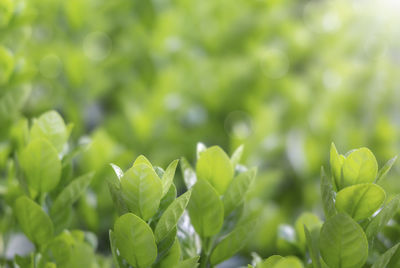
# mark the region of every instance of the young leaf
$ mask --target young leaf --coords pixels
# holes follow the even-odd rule
[[[369,183],[359,184],[347,187],[338,192],[336,196],[336,201],[335,205],[338,212],[345,212],[348,214],[356,221],[367,218],[372,215],[375,211],[379,209],[385,200],[386,196],[385,191],[379,186],[375,184]]]
[[[276,262],[276,264],[272,267],[277,268],[302,268],[304,267],[301,261],[296,257],[292,256],[288,256],[288,257],[283,258]]]
[[[145,164],[142,163],[138,164],[134,164],[124,175],[121,179],[121,189],[123,198],[130,212],[134,213],[146,221],[150,218],[157,212],[160,202],[162,194],[162,185],[161,181],[153,169],[153,168]]]
[[[31,129],[30,136],[31,140],[34,140],[38,138],[44,138],[50,141],[51,143],[56,149],[58,153],[62,152],[63,148],[67,141],[70,133],[66,126],[62,117],[55,111],[48,111],[40,116],[38,119],[34,120],[33,125]]]
[[[256,265],[256,268],[267,268],[274,267],[276,263],[277,263],[284,258],[283,257],[279,255],[272,255],[262,262]]]
[[[200,253],[201,249],[201,244],[199,236],[198,236],[193,227],[191,223],[190,218],[186,210],[181,217],[178,222],[177,229],[178,229],[177,234],[177,236],[180,242],[182,253],[182,257],[185,258],[189,258],[197,256]]]
[[[331,144],[330,155],[330,163],[332,175],[333,176],[336,187],[337,190],[340,184],[341,186],[342,168],[342,167],[344,160],[339,154],[334,144],[334,143]]]
[[[174,228],[175,228],[189,201],[191,193],[190,189],[189,191],[177,198],[172,203],[166,210],[161,217],[155,229],[155,237],[157,243],[163,239],[164,239],[167,234]]]
[[[252,228],[254,231],[254,226],[256,221],[252,220],[236,227],[233,231],[223,238],[217,245],[213,251],[210,259],[212,264],[215,265],[223,261],[228,259],[238,252],[242,248],[244,247],[248,240],[251,236],[250,235]]]
[[[167,235],[164,239],[157,243],[157,245],[158,259],[162,259],[168,252],[172,246],[174,244],[177,232],[177,228],[173,228]]]
[[[179,160],[174,160],[167,168],[162,177],[162,195],[164,196],[168,191],[170,187],[173,182],[174,177],[176,168],[179,162]]]
[[[56,187],[60,179],[61,169],[61,162],[55,149],[46,139],[36,139],[28,144],[28,145],[22,152],[20,156],[20,162],[22,170],[23,170],[28,183],[29,187],[39,192],[48,192]]]
[[[110,164],[114,171],[116,175],[119,180],[123,177],[124,173],[120,167],[112,163],[110,163]]]
[[[321,191],[322,203],[326,218],[328,219],[336,214],[336,210],[334,201],[335,199],[335,193],[333,189],[332,183],[326,175],[323,168],[321,168]]]
[[[58,222],[57,219],[61,212],[78,200],[81,195],[85,192],[91,181],[93,177],[94,173],[92,172],[81,176],[74,180],[67,186],[63,190],[56,198],[51,209],[51,215],[56,222]]]
[[[199,258],[199,256],[197,256],[192,258],[186,259],[178,263],[174,268],[195,268],[199,266],[198,262]]]
[[[132,166],[133,168],[135,165],[144,164],[152,168],[153,168],[153,167],[151,163],[144,155],[141,155],[137,157],[134,162]]]
[[[189,189],[193,187],[193,186],[197,181],[197,177],[195,172],[186,158],[182,157],[180,162],[181,170],[183,177],[184,182],[188,190]]]
[[[303,227],[307,227],[310,230],[318,229],[319,230],[322,225],[322,223],[320,219],[315,215],[312,213],[306,212],[301,214],[298,218],[295,223],[295,227],[298,243],[299,241],[299,245],[304,251],[306,244],[306,235],[304,230],[305,228]]]
[[[389,220],[393,218],[400,208],[400,195],[396,195],[391,201],[387,203],[377,215],[373,218],[368,226],[365,231],[368,239],[369,240],[373,239],[373,238],[389,221]]]
[[[205,151],[207,148],[205,144],[201,142],[198,142],[196,146],[196,156],[198,160],[199,158],[201,153]]]
[[[394,157],[385,163],[385,164],[379,171],[377,177],[375,181],[375,183],[377,183],[385,177],[392,167],[397,158],[397,156]]]
[[[124,264],[121,258],[119,257],[117,249],[115,243],[115,236],[112,230],[109,230],[109,235],[111,251],[113,257],[114,263],[116,266],[116,268],[127,268],[127,265],[124,265]]]
[[[220,196],[224,194],[232,179],[234,174],[233,168],[229,158],[226,154],[221,148],[217,146],[213,146],[201,153],[200,157],[197,162],[196,171],[198,178],[208,181],[217,191]]]
[[[378,165],[375,157],[369,149],[365,148],[361,148],[351,152],[348,156],[344,161],[342,169],[342,173],[343,177],[340,185],[338,185],[338,190],[342,189],[348,186],[363,183],[373,183],[376,177],[378,169]]]
[[[194,186],[188,206],[188,210],[191,222],[197,233],[202,237],[208,237],[217,234],[220,230],[222,226],[223,222],[224,216],[223,204],[218,195],[216,191],[207,181],[200,179]]]
[[[50,219],[48,215],[44,212],[40,206],[26,196],[22,196],[16,200],[15,207],[15,211],[17,219],[21,228],[25,234],[31,241],[37,245],[43,245],[51,240],[53,236],[53,224]]]
[[[349,216],[343,213],[338,213],[325,222],[321,229],[320,238],[320,249],[321,255],[326,264],[331,268],[358,268],[363,266],[367,259],[368,255],[368,243],[365,235],[361,227]]]
[[[381,255],[374,263],[371,267],[372,268],[386,268],[390,261],[392,257],[396,252],[399,247],[400,243],[399,243],[394,246]]]
[[[320,232],[319,228],[312,228],[311,233],[305,225],[304,226],[304,230],[308,251],[314,268],[321,268],[320,258],[319,247],[319,232]]]
[[[131,213],[127,213],[117,219],[114,225],[114,230],[115,244],[122,257],[131,265],[138,268],[144,268],[150,266],[156,260],[157,254],[157,248],[152,230],[150,228],[142,219]]]
[[[169,250],[167,254],[161,259],[162,260],[155,265],[153,266],[156,268],[165,268],[176,267],[179,261],[181,253],[179,242],[177,238],[175,238],[175,240],[172,246]]]
[[[248,190],[256,175],[256,169],[251,169],[251,170],[241,173],[236,177],[232,180],[225,193],[222,199],[224,206],[224,212],[226,218],[230,213],[243,201]]]
[[[231,157],[230,159],[231,161],[232,167],[235,168],[238,163],[239,165],[240,160],[241,160],[244,149],[244,145],[240,145],[234,152]]]

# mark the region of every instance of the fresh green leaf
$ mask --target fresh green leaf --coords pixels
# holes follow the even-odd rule
[[[61,153],[68,139],[70,133],[63,120],[61,116],[55,111],[48,111],[40,116],[38,119],[34,120],[33,125],[31,129],[30,136],[31,140],[39,139],[44,138],[51,142],[51,143],[56,149],[58,153]]]
[[[320,249],[321,255],[326,264],[331,268],[358,268],[363,266],[367,259],[368,253],[368,243],[365,235],[361,227],[349,216],[343,213],[338,213],[325,222],[321,229],[320,238]]]
[[[49,216],[44,212],[40,206],[26,196],[22,196],[16,200],[15,207],[15,211],[17,219],[21,228],[25,234],[31,241],[37,245],[43,245],[47,243],[52,239],[53,235],[53,224]]]
[[[232,167],[235,168],[237,164],[239,164],[240,161],[242,157],[244,149],[244,145],[240,145],[234,152],[231,157],[230,159],[231,161]]]
[[[285,259],[282,256],[278,255],[272,255],[262,262],[258,264],[257,264],[256,268],[270,268],[274,267],[276,263],[278,263],[280,260]]]
[[[382,179],[386,177],[387,174],[390,170],[395,162],[397,158],[397,156],[394,157],[385,163],[385,164],[379,171],[377,177],[375,181],[375,183],[377,183],[382,180]]]
[[[224,205],[224,209],[225,217],[227,217],[239,204],[243,202],[246,194],[248,190],[256,175],[256,169],[251,169],[251,170],[241,173],[232,180],[225,193],[222,199]]]
[[[367,236],[368,240],[370,240],[388,223],[390,219],[392,219],[399,210],[400,208],[400,195],[397,195],[383,207],[381,211],[372,219],[365,232]]]
[[[152,164],[151,163],[144,155],[141,155],[137,157],[132,166],[133,168],[135,165],[144,164],[152,168],[153,168]]]
[[[324,211],[326,218],[330,218],[336,214],[335,201],[334,203],[335,197],[335,192],[334,192],[331,180],[327,177],[323,168],[321,168],[321,191],[322,203]]]
[[[162,177],[162,193],[163,197],[167,193],[170,188],[170,187],[173,182],[174,177],[176,168],[179,162],[179,160],[174,160],[167,168]]]
[[[221,262],[230,258],[246,245],[247,242],[250,237],[251,230],[254,228],[256,221],[252,220],[254,221],[245,222],[247,223],[238,226],[230,233],[223,238],[217,245],[214,249],[211,255],[210,259],[212,264],[215,265]]]
[[[365,148],[361,148],[351,152],[343,162],[342,173],[343,178],[341,182],[338,186],[338,190],[342,189],[348,186],[363,183],[370,183],[374,182],[377,175],[378,165],[375,157],[369,149]]]
[[[127,265],[124,264],[122,260],[119,256],[117,252],[117,249],[115,243],[115,236],[112,230],[109,230],[109,236],[111,251],[113,258],[114,263],[116,266],[116,268],[127,268]]]
[[[178,239],[175,238],[175,240],[172,246],[169,250],[167,254],[162,258],[162,260],[155,265],[155,268],[165,268],[176,267],[179,261],[181,253],[180,247]]]
[[[315,215],[312,213],[306,212],[301,214],[298,218],[295,223],[295,227],[298,243],[299,241],[300,247],[305,248],[306,244],[306,235],[304,230],[304,226],[308,228],[308,230],[318,229],[319,230],[322,225],[322,223],[320,219]]]
[[[202,237],[208,237],[217,234],[220,230],[222,226],[223,222],[224,216],[223,204],[218,195],[217,191],[206,181],[200,178],[193,188],[191,198],[188,205],[188,210],[191,222],[197,233]]]
[[[114,225],[114,230],[115,244],[121,255],[131,266],[138,268],[144,268],[150,266],[156,260],[157,254],[157,248],[154,236],[151,229],[144,221],[134,214],[130,213],[127,213],[117,219]]]
[[[158,210],[162,194],[162,186],[161,181],[153,169],[145,164],[141,163],[139,164],[134,164],[124,175],[121,179],[121,190],[123,198],[130,212],[134,213],[146,221],[153,216]]]
[[[375,184],[369,183],[359,184],[347,187],[338,192],[335,205],[338,212],[345,212],[350,215],[353,219],[357,221],[370,217],[373,213],[379,209],[385,200],[386,196],[385,191],[379,186]]]
[[[198,178],[208,181],[217,191],[220,196],[224,194],[232,179],[234,174],[233,168],[229,158],[225,152],[221,148],[217,146],[213,146],[202,152],[197,162],[196,171]]]
[[[184,182],[188,190],[189,189],[193,187],[193,186],[197,181],[197,176],[195,172],[190,164],[187,160],[186,158],[182,157],[180,161],[180,164]]]
[[[61,169],[61,162],[55,149],[46,139],[36,139],[28,144],[28,145],[22,152],[20,156],[20,163],[28,184],[30,188],[42,193],[50,191],[56,187],[60,179]]]
[[[331,144],[330,157],[330,163],[332,175],[334,179],[335,185],[336,187],[334,188],[338,189],[339,185],[341,185],[342,169],[342,167],[344,160],[339,154],[336,148],[334,143]]]
[[[161,217],[155,229],[155,236],[157,243],[163,239],[164,239],[167,234],[174,228],[175,228],[189,201],[191,193],[191,189],[189,191],[182,195],[172,202],[172,203],[166,210]]]
[[[199,256],[197,256],[192,258],[186,259],[178,263],[174,268],[195,268],[199,266],[198,262],[199,258]]]
[[[78,200],[80,196],[84,193],[92,180],[94,173],[92,172],[81,176],[72,181],[69,185],[65,187],[55,200],[51,209],[51,215],[55,222],[59,222],[57,219],[61,212]]]
[[[400,243],[399,243],[392,247],[380,256],[374,263],[371,267],[372,268],[386,268],[390,261],[392,257],[396,252],[399,247]]]
[[[320,229],[318,228],[311,228],[311,233],[305,225],[304,226],[304,231],[308,250],[312,263],[312,267],[317,268],[321,268],[320,258],[319,245],[319,237]]]
[[[277,268],[302,268],[304,267],[301,261],[296,257],[292,256],[288,256],[288,257],[283,258],[276,262],[274,266],[272,267]]]

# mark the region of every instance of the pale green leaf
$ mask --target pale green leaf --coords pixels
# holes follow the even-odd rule
[[[185,185],[187,188],[188,189],[192,188],[193,186],[197,181],[197,176],[195,172],[190,164],[187,160],[186,158],[182,157],[180,162],[181,170],[183,177],[183,178]]]
[[[164,239],[167,234],[174,228],[175,228],[189,201],[191,194],[191,189],[189,191],[182,195],[172,202],[172,203],[165,211],[161,217],[155,229],[155,236],[157,243],[163,239]]]
[[[26,196],[22,196],[16,200],[15,206],[15,210],[16,216],[20,227],[25,234],[31,241],[37,245],[43,245],[51,240],[53,236],[53,224],[50,218],[43,210],[40,206]]]
[[[321,268],[320,258],[319,247],[319,237],[320,229],[318,228],[312,228],[310,232],[307,227],[304,224],[304,231],[306,239],[306,242],[308,250],[312,263],[312,267],[317,268]]]
[[[400,243],[399,243],[392,247],[380,256],[374,263],[371,267],[372,268],[386,268],[390,261],[392,257],[396,252],[399,247]]]
[[[129,264],[136,268],[145,268],[151,265],[156,260],[157,254],[157,248],[152,230],[144,221],[137,216],[131,213],[127,213],[117,219],[114,225],[114,230],[115,244],[121,255]]]
[[[326,264],[331,268],[358,268],[363,266],[367,259],[368,255],[368,243],[365,235],[362,229],[351,217],[344,213],[339,213],[334,216],[325,222],[321,229],[320,238],[320,249],[321,255]]]
[[[199,266],[198,259],[199,261],[199,256],[197,256],[192,258],[186,259],[178,263],[174,268],[197,268]]]
[[[179,261],[181,253],[180,247],[178,239],[175,238],[175,240],[172,246],[169,250],[167,254],[155,265],[153,266],[156,268],[167,268],[176,267]]]
[[[262,262],[256,265],[256,268],[269,268],[274,267],[274,265],[278,262],[283,259],[283,257],[279,255],[272,255]]]
[[[135,160],[132,166],[132,167],[136,165],[143,164],[144,164],[152,168],[153,168],[153,167],[150,161],[143,155],[139,155]]]
[[[274,266],[272,267],[277,268],[302,268],[304,267],[301,261],[296,257],[292,256],[288,256],[288,257],[283,258],[276,262]]]
[[[164,196],[168,191],[169,190],[174,178],[175,174],[176,168],[179,162],[179,160],[174,160],[167,168],[162,177],[162,195]]]
[[[225,193],[222,199],[224,205],[224,209],[225,217],[229,216],[229,215],[237,206],[243,202],[246,194],[248,190],[256,175],[256,169],[251,169],[251,170],[241,173],[232,180]]]
[[[218,193],[216,191],[207,181],[200,179],[194,186],[188,206],[188,210],[191,222],[197,233],[202,237],[208,237],[217,234],[220,230],[222,226],[223,222],[224,216],[223,204],[219,197]]]
[[[356,221],[370,217],[373,213],[379,209],[385,200],[386,196],[385,191],[379,186],[375,184],[369,183],[359,184],[347,187],[338,192],[336,196],[336,201],[335,205],[338,212],[345,212],[348,214]]]
[[[20,155],[20,164],[23,171],[24,171],[25,177],[30,188],[40,192],[48,192],[55,188],[60,180],[61,168],[61,162],[55,149],[46,139],[36,139],[28,144],[28,146],[24,149]]]
[[[343,177],[341,182],[338,186],[338,190],[342,189],[348,186],[363,183],[370,183],[374,182],[377,175],[378,165],[375,157],[371,151],[367,148],[361,148],[351,152],[343,162],[342,173]]]
[[[200,157],[197,162],[196,171],[198,178],[208,181],[217,191],[220,196],[224,194],[232,179],[234,174],[233,168],[229,158],[225,152],[221,148],[217,146],[213,146],[201,153]]]
[[[334,201],[335,199],[335,192],[334,192],[331,180],[327,177],[325,173],[323,168],[321,168],[321,184],[320,189],[321,187],[321,193],[322,203],[325,215],[326,218],[330,218],[336,214],[336,210]]]
[[[244,145],[240,145],[234,152],[231,157],[230,159],[231,161],[232,167],[235,168],[238,163],[239,165],[239,163],[241,160],[243,153],[244,149]]]
[[[334,188],[338,189],[339,185],[341,185],[342,170],[342,167],[344,160],[339,154],[336,148],[334,143],[331,144],[330,155],[330,163],[332,175],[333,176],[336,187]]]
[[[299,246],[303,249],[305,249],[306,243],[306,237],[304,229],[304,225],[309,230],[317,229],[319,230],[322,225],[322,223],[318,216],[314,215],[313,213],[305,212],[300,215],[297,219],[295,223],[295,227],[298,243],[299,241]]]
[[[134,164],[124,175],[121,179],[121,190],[123,198],[129,211],[137,215],[146,221],[154,215],[158,210],[162,194],[162,185],[161,181],[153,169],[153,168],[143,163],[138,164]]]
[[[63,149],[68,139],[70,132],[66,126],[63,119],[57,112],[52,110],[47,112],[43,114],[33,122],[33,125],[31,129],[30,136],[31,140],[34,140],[38,138],[44,138],[50,141],[51,143],[56,149],[59,154]]]
[[[382,180],[382,179],[386,177],[387,174],[390,170],[395,162],[397,158],[397,156],[394,157],[386,162],[384,166],[379,170],[377,177],[375,181],[375,183],[377,183]]]

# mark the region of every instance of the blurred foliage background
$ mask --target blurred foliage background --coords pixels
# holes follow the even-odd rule
[[[340,152],[363,146],[371,148],[381,165],[400,151],[399,137],[400,125],[400,31],[399,24],[400,4],[394,0],[312,1],[271,0],[216,0],[210,1],[190,0],[0,0],[0,168],[4,166],[14,142],[8,138],[23,134],[15,133],[16,126],[28,123],[24,118],[37,117],[46,110],[54,109],[61,113],[67,123],[73,123],[71,147],[85,146],[71,168],[77,175],[95,169],[96,175],[89,193],[78,204],[79,221],[75,225],[96,233],[100,237],[99,252],[106,252],[108,245],[108,229],[113,221],[114,214],[105,179],[111,172],[110,161],[127,169],[138,154],[144,154],[157,165],[164,166],[174,159],[184,156],[194,162],[196,142],[201,141],[208,145],[218,144],[230,153],[241,144],[245,144],[245,164],[259,166],[259,175],[250,196],[251,206],[260,212],[262,223],[259,231],[244,252],[256,251],[264,256],[283,250],[292,251],[279,243],[279,224],[291,224],[302,211],[312,211],[322,215],[319,203],[319,174],[321,166],[327,164],[330,143],[334,141]],[[400,192],[399,167],[395,168],[386,180],[385,188],[390,193]]]

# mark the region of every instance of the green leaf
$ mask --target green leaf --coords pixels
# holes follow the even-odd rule
[[[191,222],[197,233],[202,237],[208,237],[218,233],[222,227],[224,216],[223,204],[218,195],[215,189],[206,181],[201,179],[197,181],[197,182],[193,187],[191,198],[188,205],[188,210]]]
[[[56,223],[60,221],[57,220],[62,213],[61,212],[72,205],[72,204],[78,200],[81,195],[85,192],[91,181],[93,177],[94,173],[93,172],[86,174],[79,177],[72,181],[69,185],[65,187],[55,200],[51,209],[50,213]]]
[[[31,241],[37,245],[43,245],[51,240],[53,236],[53,224],[50,219],[48,215],[44,212],[40,206],[26,196],[22,196],[16,200],[15,207],[15,211],[17,219],[22,230],[25,234]]]
[[[156,260],[157,254],[157,248],[152,230],[150,228],[142,219],[131,213],[127,213],[117,219],[114,225],[114,230],[115,244],[121,255],[131,266],[138,268],[144,268],[150,266]]]
[[[154,265],[155,268],[165,268],[176,267],[179,261],[181,253],[180,247],[178,239],[175,238],[175,240],[172,246],[168,252],[161,260],[161,261]]]
[[[60,180],[61,168],[61,162],[55,149],[46,139],[36,139],[28,144],[28,145],[22,152],[20,156],[20,161],[21,167],[24,172],[27,182],[30,188],[40,192],[48,192],[55,188]]]
[[[116,266],[116,268],[126,268],[127,266],[128,265],[124,265],[123,260],[118,256],[117,249],[115,243],[115,236],[112,230],[109,230],[109,234],[110,244],[112,254],[114,263]]]
[[[192,258],[186,259],[178,263],[174,268],[195,268],[199,266],[198,259],[199,261],[199,256],[197,256]]]
[[[247,242],[250,237],[251,230],[254,230],[254,228],[256,221],[252,220],[236,227],[233,231],[224,237],[217,245],[212,252],[210,260],[213,265],[215,265],[221,262],[230,258],[246,245]]]
[[[386,177],[387,173],[389,172],[397,158],[397,156],[394,157],[385,163],[385,164],[379,171],[377,177],[375,181],[375,183],[377,183],[381,180]]]
[[[192,226],[190,218],[187,211],[185,211],[179,220],[177,226],[178,230],[177,234],[180,242],[182,253],[182,257],[185,258],[190,258],[196,256],[200,253],[201,249],[201,244],[200,239],[193,226]]]
[[[162,195],[165,196],[170,188],[170,187],[173,182],[174,177],[177,165],[178,165],[179,161],[180,160],[174,160],[167,168],[162,177]]]
[[[289,256],[281,259],[278,261],[276,263],[273,267],[276,268],[302,268],[304,267],[302,263],[298,258],[293,256]]]
[[[297,238],[299,244],[302,249],[305,249],[306,243],[306,235],[304,229],[304,227],[306,227],[310,230],[317,229],[319,230],[322,225],[321,219],[312,213],[306,212],[301,214],[298,218],[295,223],[295,227]]]
[[[336,196],[336,201],[335,205],[338,212],[345,212],[348,214],[356,221],[370,217],[373,213],[379,209],[384,202],[386,197],[385,191],[379,186],[375,184],[369,183],[359,184],[347,187],[338,192]]]
[[[342,170],[342,166],[345,158],[342,158],[339,154],[336,148],[334,143],[331,144],[330,155],[330,163],[332,175],[334,179],[334,181],[336,185],[336,189],[338,189],[339,185],[341,185]]]
[[[230,160],[233,168],[235,168],[237,164],[239,164],[240,161],[242,157],[244,149],[244,145],[240,145],[234,152],[231,157]]]
[[[174,244],[177,233],[177,228],[175,228],[171,230],[164,239],[157,243],[158,260],[164,257],[172,246]]]
[[[224,194],[232,179],[234,174],[233,168],[229,158],[225,152],[221,148],[217,146],[213,146],[201,153],[200,157],[197,162],[196,168],[196,172],[199,179],[207,180],[217,191],[220,195]]]
[[[400,243],[399,243],[392,247],[380,256],[374,263],[371,267],[372,268],[386,268],[390,261],[392,257],[396,252],[399,247]]]
[[[162,186],[161,181],[153,169],[149,166],[140,162],[139,164],[134,164],[124,175],[121,179],[121,190],[123,198],[130,212],[134,213],[146,221],[154,215],[158,210],[162,194]]]
[[[193,186],[197,181],[197,177],[195,172],[190,164],[187,160],[186,158],[182,157],[180,162],[181,170],[183,177],[184,182],[188,190],[189,189],[193,187]]]
[[[10,122],[11,120],[15,120],[21,109],[28,99],[31,91],[31,87],[27,86],[19,86],[10,91],[5,93],[0,99],[0,123],[2,124],[6,122]],[[1,57],[1,47],[0,45],[0,59]],[[1,71],[1,65],[0,67],[0,73]],[[0,75],[0,81],[1,79],[1,73]]]
[[[31,140],[39,139],[44,138],[51,142],[51,143],[56,149],[59,154],[63,149],[68,139],[70,132],[66,126],[61,116],[55,111],[48,111],[40,116],[38,119],[34,120],[33,125],[31,129],[30,136]]]
[[[236,177],[232,180],[225,193],[222,199],[224,206],[224,212],[226,218],[230,213],[240,204],[244,201],[247,192],[256,175],[256,169],[251,169],[251,170],[241,173]]]
[[[172,202],[172,203],[166,210],[161,217],[155,229],[155,236],[157,243],[166,237],[169,232],[174,228],[175,228],[189,201],[191,193],[191,189],[189,191],[182,195]]]
[[[371,151],[367,148],[361,148],[351,152],[344,161],[342,169],[342,173],[343,177],[341,182],[338,186],[338,190],[342,189],[348,186],[363,183],[370,183],[374,182],[377,175],[378,165],[375,157]]]
[[[196,146],[196,158],[199,159],[201,153],[203,153],[207,148],[205,144],[201,142],[198,142]]]
[[[151,163],[144,155],[141,155],[137,157],[132,166],[133,168],[135,165],[144,164],[152,168],[153,168],[152,164]]]
[[[278,255],[272,255],[262,262],[258,264],[257,264],[256,268],[269,268],[274,267],[275,264],[281,260],[284,259],[282,256]]]
[[[312,261],[312,267],[317,268],[321,268],[320,258],[319,247],[319,236],[320,230],[319,228],[315,228],[311,229],[311,233],[308,229],[304,224],[304,231],[306,239],[306,242],[309,254]]]
[[[321,229],[320,238],[320,249],[321,255],[326,264],[331,268],[358,268],[363,266],[367,259],[368,255],[368,243],[365,235],[361,227],[349,216],[343,213],[339,213],[334,216],[325,222]]]
[[[331,181],[326,175],[323,168],[321,168],[321,191],[322,203],[324,211],[326,218],[330,218],[336,214],[336,210],[334,201],[335,199],[335,193],[333,189],[332,183]]]
[[[7,83],[10,78],[12,74],[14,69],[15,63],[13,55],[10,50],[7,49],[0,45],[0,86]],[[2,16],[2,18],[0,18],[0,23],[4,20],[5,20]],[[12,12],[10,12],[11,14],[6,16],[12,16]],[[7,7],[11,10],[13,8]],[[1,12],[2,10],[3,12],[3,6],[2,8]]]
[[[388,223],[390,219],[392,219],[399,210],[400,208],[400,195],[396,195],[391,201],[387,203],[377,215],[373,218],[368,226],[365,231],[368,239],[369,240],[373,239],[374,236]]]

